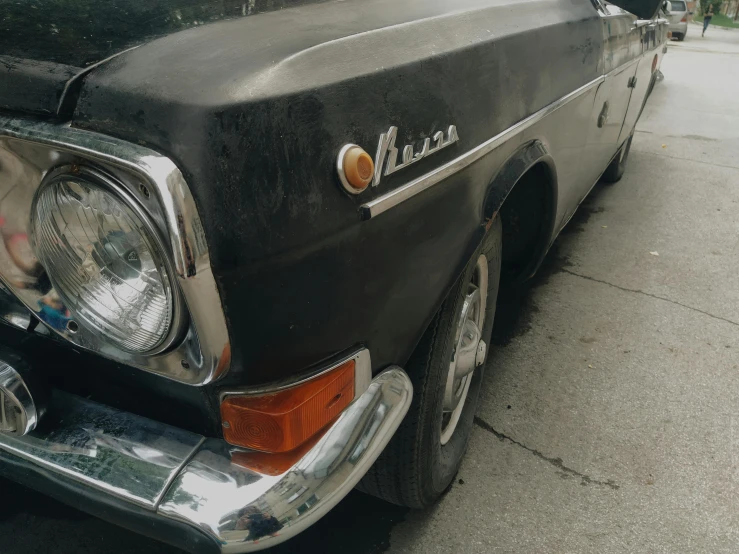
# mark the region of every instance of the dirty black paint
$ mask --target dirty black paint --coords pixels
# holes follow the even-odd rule
[[[68,65],[32,60],[22,59],[3,55],[0,50],[0,109],[22,111],[45,115],[54,114],[66,82],[76,74],[78,69]]]
[[[57,114],[60,100],[66,85],[73,76],[80,74],[85,68],[128,49],[163,36],[223,20],[234,19],[271,11],[325,1],[321,0],[150,0],[143,2],[136,0],[33,0],[21,2],[0,0],[0,109],[47,115]]]
[[[171,156],[184,171],[200,210],[232,342],[232,367],[221,384],[265,382],[297,372],[362,342],[370,348],[374,369],[405,363],[425,328],[482,236],[484,201],[497,166],[485,159],[446,180],[445,184],[360,225],[357,213],[359,205],[457,156],[592,79],[599,73],[601,27],[591,3],[545,0],[515,9],[478,0],[454,4],[455,15],[439,19],[450,7],[438,2],[377,0],[370,11],[365,1],[347,0],[212,24],[170,35],[119,56],[86,78],[75,116],[75,125],[153,146]],[[351,198],[336,184],[335,155],[344,143],[354,142],[373,152],[379,134],[393,124],[399,127],[399,143],[415,143],[452,123],[457,125],[461,140],[425,161],[382,180],[382,186]],[[537,60],[538,70],[514,72],[524,61]],[[468,30],[484,16],[491,24],[473,33]],[[594,45],[595,51],[586,57],[574,45]],[[423,26],[397,25],[425,17]],[[345,74],[331,73],[336,66],[345,69]],[[458,48],[449,46],[464,35]]]
[[[129,48],[175,32],[219,21],[307,4],[326,0],[150,0],[143,2],[136,0],[32,0],[21,2],[1,0],[0,8],[0,54],[31,60],[49,62],[82,68]]]

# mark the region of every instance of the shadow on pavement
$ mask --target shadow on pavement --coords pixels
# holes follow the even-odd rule
[[[103,521],[15,483],[0,479],[0,547],[1,554],[99,554],[182,554],[180,550]],[[336,507],[316,524],[292,540],[264,552],[268,554],[283,554],[295,552],[313,552],[319,544],[322,554],[345,553],[350,546],[353,554],[378,554],[388,550],[391,528],[404,519],[408,510],[385,502],[354,490]]]

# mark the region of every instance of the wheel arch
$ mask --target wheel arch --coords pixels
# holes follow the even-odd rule
[[[542,140],[533,140],[524,144],[509,157],[492,179],[488,186],[483,207],[483,223],[487,226],[497,214],[502,218],[504,227],[503,246],[503,271],[501,278],[507,281],[520,281],[533,276],[547,252],[553,236],[557,210],[558,186],[556,167],[553,158]]]

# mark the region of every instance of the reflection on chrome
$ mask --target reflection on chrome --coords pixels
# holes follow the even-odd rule
[[[53,399],[44,426],[23,437],[0,433],[0,451],[9,452],[45,470],[72,478],[89,486],[153,510],[171,480],[184,462],[203,440],[199,435],[162,425],[147,419],[125,413],[73,396],[57,393]]]
[[[406,374],[398,368],[391,368],[378,375],[363,394],[352,403],[309,451],[277,475],[236,462],[240,460],[236,455],[243,451],[230,446],[219,440],[208,440],[179,475],[165,496],[158,510],[161,514],[197,526],[222,545],[222,552],[248,552],[272,546],[297,534],[320,518],[355,486],[387,444],[409,407],[413,389]]]
[[[230,358],[227,329],[211,268],[207,244],[192,196],[181,173],[171,160],[145,147],[65,125],[0,115],[0,279],[11,293],[25,306],[27,312],[45,324],[36,327],[37,332],[48,329],[56,336],[109,358],[190,384],[204,384],[214,380],[227,371]],[[88,280],[116,293],[109,294],[99,286],[92,306],[73,305],[79,285],[68,291],[55,289],[34,251],[31,210],[39,185],[55,171],[66,166],[74,175],[92,169],[109,178],[104,187],[108,190],[111,183],[119,188],[117,196],[148,226],[156,227],[156,232],[149,235],[162,238],[157,248],[138,248],[138,244],[125,244],[122,236],[110,229],[80,248],[91,248],[91,258],[83,261],[78,272],[67,271],[65,279]],[[127,264],[138,269],[139,261],[148,274],[133,280],[119,271],[121,265],[102,265],[110,258],[126,256],[128,263],[135,245],[135,255],[143,258]],[[99,325],[89,325],[100,320],[99,309],[107,319],[111,311],[127,322],[126,331],[117,333],[118,342],[111,341],[109,328],[102,334]],[[154,310],[127,310],[118,306],[130,303],[130,285],[137,289],[137,296],[152,296],[158,304]],[[80,229],[60,228],[47,245],[49,251],[68,244],[59,241],[81,236]],[[168,274],[157,289],[156,279],[146,252],[165,251],[156,270]],[[0,310],[0,318],[18,326],[18,314],[6,315],[4,305]],[[56,268],[61,264],[56,254],[45,261]],[[146,322],[127,332],[136,318]],[[175,290],[181,290],[186,300],[188,318],[181,297]],[[88,325],[78,322],[81,307]],[[176,319],[168,326],[170,311]],[[87,290],[80,296],[93,298]],[[81,214],[67,210],[66,216]],[[57,274],[56,286],[62,282]]]
[[[413,386],[401,368],[393,367],[377,375],[370,384],[317,439],[294,452],[285,454],[265,454],[233,447],[221,439],[207,439],[195,434],[58,391],[53,394],[43,426],[23,436],[0,432],[0,468],[5,461],[45,483],[62,483],[68,494],[89,496],[92,489],[143,508],[148,517],[161,523],[184,522],[179,530],[193,540],[202,541],[205,536],[226,553],[250,552],[274,545],[290,538],[314,523],[340,501],[361,479],[395,432],[410,405]]]

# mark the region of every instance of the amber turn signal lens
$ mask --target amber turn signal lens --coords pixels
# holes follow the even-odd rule
[[[354,146],[346,151],[343,161],[343,168],[346,179],[353,188],[359,190],[363,190],[369,185],[372,180],[374,172],[374,164],[372,159],[367,152],[358,146]]]
[[[321,436],[320,434],[316,434],[300,446],[288,452],[280,453],[273,453],[257,451],[233,451],[231,454],[231,462],[242,467],[246,468],[263,475],[274,476],[282,475],[288,471],[317,443]]]
[[[221,404],[221,414],[225,440],[231,444],[266,452],[288,452],[300,446],[312,437],[344,410],[354,397],[355,360],[351,360],[330,371],[296,386],[270,394],[261,395],[227,396]]]

